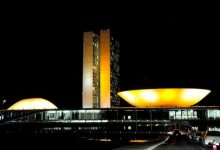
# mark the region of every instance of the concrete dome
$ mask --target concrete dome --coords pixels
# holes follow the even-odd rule
[[[47,100],[42,98],[26,98],[28,99],[24,99],[17,102],[8,108],[8,110],[26,110],[41,109],[57,109],[57,108],[54,104]]]
[[[136,90],[124,91],[117,93],[118,95],[130,104],[137,107],[189,107],[193,105],[194,105],[200,101],[211,92],[210,90],[202,89],[182,88],[163,88],[159,89],[144,89]]]

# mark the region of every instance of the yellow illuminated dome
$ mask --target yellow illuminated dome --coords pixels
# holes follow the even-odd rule
[[[194,105],[200,101],[212,91],[205,89],[200,89],[180,88],[163,88],[161,89],[146,89],[136,90],[124,91],[117,93],[118,95],[130,104],[137,107],[189,107],[193,105]]]
[[[7,109],[10,110],[25,110],[40,109],[57,109],[57,107],[52,103],[45,99],[41,98],[27,98],[29,99],[24,99],[17,102]]]

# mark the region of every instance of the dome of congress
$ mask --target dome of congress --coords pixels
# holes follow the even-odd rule
[[[8,110],[26,110],[41,109],[57,109],[57,108],[54,104],[47,100],[42,98],[26,98],[28,99],[23,99],[17,102],[8,108]]]
[[[198,103],[199,102],[211,92],[211,91],[207,89],[187,88],[161,88],[157,89],[140,89],[136,90],[122,91],[117,93],[120,97],[130,104],[137,107],[185,107],[189,107]]]

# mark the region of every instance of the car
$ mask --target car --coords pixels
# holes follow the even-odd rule
[[[180,136],[181,134],[180,135],[180,130],[178,129],[174,129],[173,132],[173,136]]]

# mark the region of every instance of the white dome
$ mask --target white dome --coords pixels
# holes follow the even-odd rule
[[[28,99],[24,99],[17,102],[7,109],[10,110],[26,110],[41,109],[57,109],[57,108],[54,104],[47,100],[42,98],[26,98]]]

